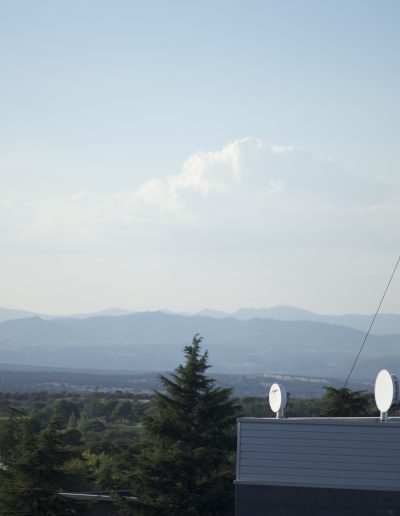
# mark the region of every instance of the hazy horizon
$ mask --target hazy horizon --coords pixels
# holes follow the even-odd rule
[[[90,310],[83,312],[74,311],[62,313],[60,312],[46,312],[33,310],[28,307],[12,307],[0,306],[0,310],[12,310],[32,313],[36,315],[69,317],[85,315],[94,315],[105,312],[119,311],[128,313],[162,312],[180,315],[197,315],[203,312],[220,312],[228,315],[235,314],[243,310],[256,311],[279,309],[285,309],[308,312],[312,314],[324,316],[337,316],[348,315],[373,316],[373,313],[350,312],[326,313],[302,307],[290,305],[275,305],[271,306],[246,306],[240,306],[237,308],[229,311],[218,308],[207,306],[195,311],[190,311],[183,309],[173,310],[163,307],[136,310],[132,308],[119,306],[111,306]],[[380,311],[378,315],[400,315],[400,310],[396,312]]]

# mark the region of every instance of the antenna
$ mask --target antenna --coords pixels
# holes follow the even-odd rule
[[[269,402],[271,410],[276,413],[276,418],[281,420],[284,416],[284,410],[286,406],[288,398],[287,392],[284,386],[276,383],[271,386],[269,393]]]
[[[388,412],[391,406],[399,400],[399,385],[396,376],[385,369],[378,372],[375,382],[375,387],[374,391],[376,404],[380,412],[380,422],[388,422]]]

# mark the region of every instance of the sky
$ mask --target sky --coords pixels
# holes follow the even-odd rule
[[[242,307],[270,307],[284,303],[323,313],[374,313],[400,252],[399,62],[400,40],[400,3],[394,0],[360,0],[325,2],[310,0],[126,1],[78,0],[58,1],[0,0],[0,306],[60,314],[94,311],[113,306],[136,310],[194,311],[210,308],[232,311]],[[382,307],[383,312],[400,313],[400,274],[398,270]]]

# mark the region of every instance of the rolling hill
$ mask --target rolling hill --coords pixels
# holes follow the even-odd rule
[[[270,308],[242,308],[235,312],[231,313],[227,313],[220,311],[207,309],[198,313],[198,315],[217,318],[225,318],[230,317],[242,320],[248,320],[256,318],[271,319],[285,321],[302,321],[317,322],[344,326],[360,330],[366,332],[370,325],[372,320],[372,315],[345,314],[341,315],[324,315],[290,306],[277,306]],[[389,335],[400,334],[400,315],[396,314],[389,314],[381,313],[376,319],[373,328],[373,332],[378,335]]]
[[[7,321],[0,324],[0,363],[42,366],[117,369],[144,371],[170,370],[182,361],[182,350],[197,332],[204,337],[204,348],[209,350],[211,363],[215,372],[234,374],[261,373],[280,373],[324,377],[345,377],[364,337],[364,332],[342,326],[317,322],[301,321],[282,321],[258,318],[248,320],[167,314],[162,312],[145,312],[118,316],[100,316],[83,319],[73,318],[63,318],[44,320],[38,317]],[[400,369],[400,335],[381,336],[371,335],[364,352],[354,373],[354,377],[372,379],[380,368],[387,367],[395,371]]]

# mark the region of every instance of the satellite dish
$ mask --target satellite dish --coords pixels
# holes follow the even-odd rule
[[[398,401],[399,395],[399,387],[398,382],[396,376],[392,374],[387,370],[383,368],[378,374],[375,381],[375,387],[374,391],[376,404],[381,413],[381,420],[387,420],[387,413],[392,405],[394,403]]]
[[[271,386],[269,393],[269,403],[272,411],[276,413],[278,418],[283,417],[283,412],[286,406],[288,397],[287,392],[284,386],[276,383]]]

